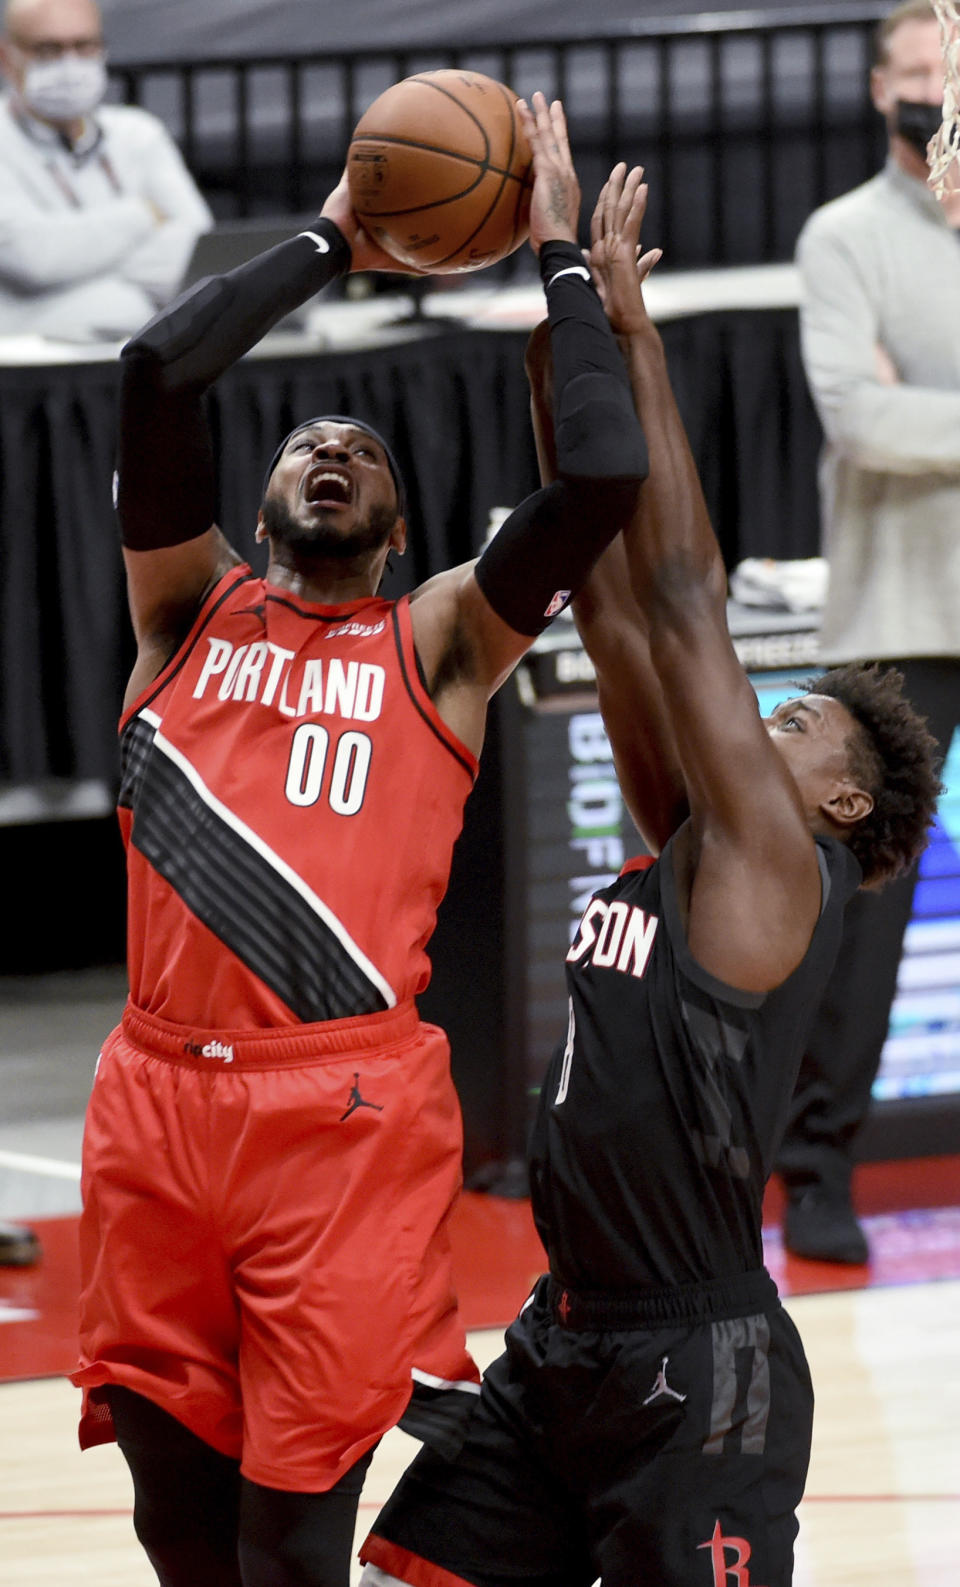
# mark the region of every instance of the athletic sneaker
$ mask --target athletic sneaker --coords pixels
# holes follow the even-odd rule
[[[29,1227],[0,1221],[0,1266],[30,1266],[39,1261],[41,1253],[40,1242],[35,1232]]]
[[[792,1254],[809,1259],[855,1265],[863,1264],[869,1260],[868,1244],[863,1230],[848,1200],[816,1188],[807,1188],[788,1197],[784,1226],[784,1244]]]

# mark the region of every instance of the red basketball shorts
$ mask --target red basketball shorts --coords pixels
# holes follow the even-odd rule
[[[451,1277],[447,1222],[461,1182],[461,1124],[445,1036],[407,1004],[380,1015],[261,1033],[194,1031],[129,1010],[103,1048],[86,1120],[83,1161],[81,1363],[72,1380],[85,1390],[80,1433],[83,1448],[115,1437],[102,1386],[119,1383],[149,1398],[222,1453],[239,1460],[244,1475],[265,1486],[300,1492],[325,1491],[401,1417],[410,1395],[414,1370],[439,1386],[478,1382],[458,1317]]]

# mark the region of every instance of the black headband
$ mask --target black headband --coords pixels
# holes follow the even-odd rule
[[[293,436],[314,425],[329,422],[352,425],[370,435],[384,450],[397,495],[399,516],[406,516],[406,492],[402,476],[391,448],[382,435],[372,426],[351,416],[335,414],[324,414],[300,423],[284,437],[273,454],[263,479],[262,493],[264,497],[273,472],[285,448]]]

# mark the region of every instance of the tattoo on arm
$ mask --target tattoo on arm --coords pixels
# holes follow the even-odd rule
[[[553,181],[548,202],[548,210],[551,221],[555,222],[560,226],[566,226],[569,222],[568,188],[562,178],[558,175]]]

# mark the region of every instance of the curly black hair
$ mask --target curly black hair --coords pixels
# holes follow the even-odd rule
[[[851,830],[847,843],[863,869],[865,887],[878,887],[909,869],[925,848],[936,811],[937,800],[943,789],[939,774],[942,757],[936,740],[928,731],[925,723],[902,693],[904,677],[896,668],[872,663],[840,665],[805,683],[804,692],[836,698],[849,712],[857,725],[848,742],[853,777],[874,798],[873,810]]]

